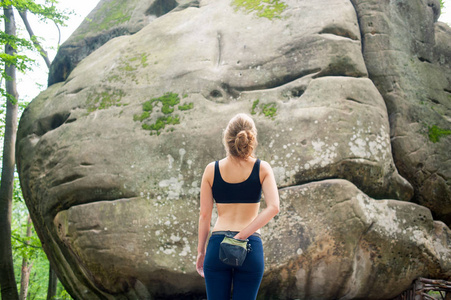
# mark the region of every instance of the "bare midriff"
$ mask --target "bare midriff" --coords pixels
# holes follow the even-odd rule
[[[260,203],[217,203],[218,218],[212,231],[241,231],[251,223],[257,216],[259,211]],[[260,233],[259,229],[257,232]]]

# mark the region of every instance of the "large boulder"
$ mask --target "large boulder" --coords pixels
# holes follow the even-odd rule
[[[421,276],[442,277],[447,278],[451,277],[451,230],[442,222],[433,220],[430,212],[427,208],[411,203],[393,200],[375,200],[370,198],[348,181],[342,180],[327,180],[281,189],[281,213],[276,220],[264,228],[266,261],[268,269],[262,283],[261,299],[274,299],[270,295],[281,295],[280,299],[392,299],[408,288],[415,279]]]
[[[440,219],[450,226],[451,222],[451,162],[450,158],[451,140],[451,60],[451,29],[445,23],[436,23],[440,12],[440,0],[389,1],[369,0],[352,0],[358,13],[363,42],[363,53],[370,77],[384,98],[388,108],[391,131],[391,139],[395,163],[399,171],[415,188],[414,201],[431,209],[435,218]]]
[[[412,185],[398,174],[391,152],[389,115],[383,98],[369,77],[363,54],[357,15],[351,2],[334,0],[314,1],[281,1],[252,6],[247,1],[212,1],[191,2],[155,19],[137,33],[112,39],[81,61],[65,81],[52,85],[32,102],[22,116],[18,132],[17,159],[23,193],[44,248],[63,283],[75,299],[165,298],[172,297],[196,298],[204,294],[203,280],[195,271],[200,179],[206,164],[224,156],[221,134],[229,119],[238,112],[253,113],[259,132],[258,156],[272,164],[279,188],[292,187],[296,192],[281,191],[283,202],[295,205],[306,200],[300,194],[309,182],[337,178],[341,180],[323,184],[344,188],[343,195],[334,190],[337,198],[356,199],[348,202],[360,205],[362,212],[354,213],[363,223],[346,238],[335,226],[326,232],[315,228],[328,216],[321,203],[334,200],[320,197],[324,185],[312,185],[312,211],[323,217],[310,216],[312,222],[305,228],[301,211],[291,212],[289,206],[269,228],[265,240],[270,256],[261,295],[276,291],[288,299],[294,293],[303,299],[332,299],[337,295],[365,295],[373,299],[380,286],[370,280],[358,282],[359,288],[352,288],[353,276],[369,272],[367,266],[348,268],[346,294],[332,285],[317,293],[311,275],[287,275],[287,282],[274,277],[277,270],[297,272],[304,253],[321,253],[332,258],[304,265],[312,270],[321,265],[325,273],[335,271],[338,264],[353,261],[358,250],[365,264],[374,257],[362,243],[391,243],[391,231],[375,232],[365,229],[372,219],[392,220],[393,216],[370,198],[410,200],[413,194]],[[433,224],[427,210],[413,204],[395,202],[389,209],[404,217],[407,223],[398,224],[397,238],[411,249],[412,259],[404,265],[391,263],[394,273],[407,276],[397,293],[416,275],[449,277],[450,266],[446,262],[449,244],[447,226]],[[275,256],[281,245],[272,242],[274,225],[292,230],[282,231],[281,240],[300,239],[299,230],[309,230],[309,243]],[[375,269],[386,283],[396,279],[383,269],[382,265],[399,256],[388,248],[380,248],[382,258]],[[426,219],[418,230],[426,235],[423,240],[411,241],[409,235],[415,229],[418,210]],[[340,249],[327,253],[320,247],[328,235],[329,247],[359,245],[354,252]],[[443,255],[443,261],[421,254],[425,246]],[[346,224],[349,214],[340,214],[332,218]],[[428,236],[434,226],[442,239]],[[303,285],[312,286],[312,292],[302,294]],[[296,277],[296,287],[283,288]]]
[[[61,45],[55,58],[52,62],[49,73],[48,84],[49,86],[66,80],[70,73],[78,64],[82,60],[105,43],[113,38],[120,36],[133,34],[137,32],[149,23],[174,9],[198,5],[198,1],[182,0],[147,0],[141,1],[101,0],[91,13],[87,16],[67,41]]]

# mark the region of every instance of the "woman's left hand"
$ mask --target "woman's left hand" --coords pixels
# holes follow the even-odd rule
[[[239,233],[237,234],[233,237],[233,238],[241,240],[245,240],[247,238],[243,238],[239,235],[241,234]]]
[[[204,277],[204,270],[203,266],[205,257],[205,253],[198,253],[196,265],[196,269],[199,275],[203,277]]]

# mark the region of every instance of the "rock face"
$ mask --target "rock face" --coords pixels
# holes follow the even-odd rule
[[[449,132],[451,125],[451,29],[444,23],[434,23],[439,18],[440,4],[438,0],[422,0],[386,2],[382,1],[352,0],[358,12],[363,40],[363,51],[366,64],[371,78],[384,98],[388,108],[391,128],[391,137],[394,159],[399,172],[415,187],[414,201],[431,209],[434,216],[448,224],[451,224],[451,162],[450,157],[451,139],[445,137],[437,141],[441,129]]]
[[[268,236],[265,251],[269,267],[262,284],[262,299],[271,299],[271,295],[285,295],[285,299],[391,299],[398,295],[400,290],[409,288],[413,280],[426,273],[434,277],[449,277],[451,273],[451,231],[443,222],[434,222],[428,208],[401,201],[389,200],[373,200],[364,194],[347,180],[327,180],[284,189],[280,190],[282,215],[265,229],[264,235]],[[291,227],[286,224],[297,224]]]
[[[362,46],[361,33],[364,10],[378,8],[371,1],[351,2],[346,0],[300,1],[273,1],[254,6],[242,1],[210,1],[188,2],[165,14],[152,5],[157,18],[136,33],[112,39],[82,60],[65,81],[52,85],[31,103],[24,113],[19,126],[17,161],[24,196],[45,250],[67,289],[75,299],[135,299],[196,298],[204,295],[203,281],[195,271],[200,179],[206,164],[224,156],[221,134],[229,119],[238,112],[253,113],[259,132],[258,156],[272,164],[280,188],[282,211],[264,230],[267,268],[260,294],[263,299],[386,299],[401,293],[417,276],[451,278],[451,235],[448,227],[440,222],[434,222],[428,209],[408,202],[419,188],[418,181],[409,182],[398,173],[393,157],[390,135],[395,131],[391,103],[375,84],[366,39]],[[433,50],[446,56],[430,67],[438,74],[439,62],[447,63],[449,28],[438,24],[437,39]],[[449,137],[442,137],[439,143],[430,143],[424,133],[423,147],[437,152],[449,143]],[[441,191],[433,187],[438,207],[448,205]],[[428,9],[427,3],[419,3],[418,9]],[[428,17],[433,27],[432,12]]]
[[[137,32],[145,26],[157,18],[175,9],[190,6],[196,6],[198,1],[176,0],[131,0],[127,1],[115,0],[101,0],[97,6],[87,17],[79,27],[63,45],[59,48],[58,53],[51,65],[49,75],[48,84],[49,86],[66,80],[70,73],[80,61],[111,39],[120,36],[133,34]]]

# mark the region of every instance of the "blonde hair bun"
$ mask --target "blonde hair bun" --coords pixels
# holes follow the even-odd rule
[[[240,158],[246,158],[253,155],[255,149],[257,145],[257,130],[255,126],[254,122],[251,117],[245,114],[238,114],[230,120],[228,125],[224,132],[224,143],[226,150],[228,154]]]

